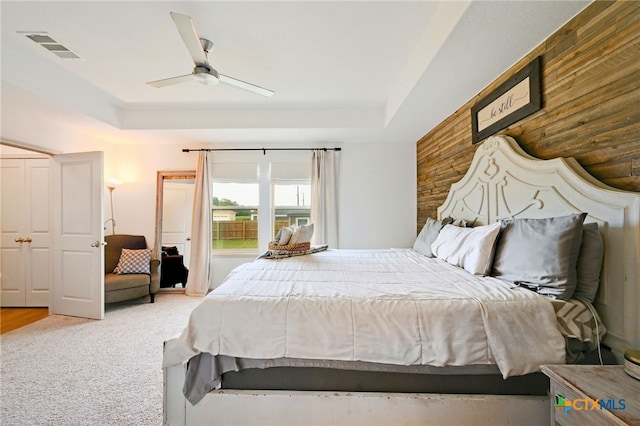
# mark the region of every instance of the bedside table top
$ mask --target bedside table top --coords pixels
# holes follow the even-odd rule
[[[622,365],[609,366],[575,365],[545,365],[541,367],[543,373],[555,382],[563,384],[577,393],[587,398],[598,400],[615,400],[618,407],[618,401],[624,398],[625,410],[609,411],[628,424],[640,425],[640,382],[625,373]]]

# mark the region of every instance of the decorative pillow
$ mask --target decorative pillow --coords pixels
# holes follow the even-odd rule
[[[573,298],[581,297],[586,299],[590,302],[594,301],[597,292],[600,284],[600,275],[604,254],[604,247],[603,240],[598,228],[598,224],[594,222],[583,225],[582,242],[577,262],[577,286]]]
[[[313,234],[314,228],[314,224],[307,224],[309,225],[304,225],[296,228],[294,232],[289,241],[289,244],[295,244],[306,243],[310,242]]]
[[[533,289],[539,293],[554,298],[568,300],[574,293],[577,281],[576,265],[582,239],[583,222],[587,213],[582,213],[558,217],[535,219],[518,219],[503,222],[504,227],[497,244],[491,275],[495,277],[520,284]]]
[[[122,249],[122,252],[118,264],[112,273],[116,274],[150,274],[150,264],[152,249]]]
[[[428,257],[434,257],[431,249],[431,245],[436,239],[439,233],[444,226],[453,222],[452,218],[448,217],[440,221],[437,221],[431,218],[427,219],[425,224],[414,242],[413,249],[422,254]]]
[[[281,227],[278,231],[273,241],[277,245],[281,237],[284,227]]]
[[[295,231],[295,227],[294,226],[291,226],[287,227],[283,227],[279,232],[277,237],[276,238],[277,244],[282,245],[290,244],[289,243],[289,242],[292,236]]]
[[[496,223],[489,225],[479,226],[472,228],[466,228],[453,225],[447,225],[443,227],[431,247],[432,252],[436,257],[440,258],[453,265],[462,267],[471,273],[477,275],[486,275],[490,269],[496,241],[501,229],[501,223]]]

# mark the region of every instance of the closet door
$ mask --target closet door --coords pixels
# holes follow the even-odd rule
[[[25,306],[49,306],[50,296],[49,291],[51,283],[50,259],[49,204],[49,159],[41,160],[27,160],[25,167],[25,181],[26,185],[25,202],[25,235],[29,236],[28,241],[22,244],[22,248],[25,253]]]
[[[49,184],[48,159],[3,159],[1,163],[2,201],[0,209],[1,236],[0,263],[0,305],[5,306],[49,306],[50,273],[49,252],[50,239],[49,232]]]
[[[25,160],[21,159],[2,159],[0,163],[1,198],[0,209],[0,240],[0,302],[1,306],[25,306],[26,301],[25,270],[24,259],[21,240],[23,236],[23,223],[25,199],[25,182],[24,178]]]

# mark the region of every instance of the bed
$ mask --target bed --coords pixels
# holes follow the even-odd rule
[[[575,353],[596,348],[606,329],[604,340],[618,358],[627,346],[638,345],[638,249],[640,241],[640,195],[608,188],[591,177],[572,159],[536,160],[524,153],[512,138],[496,135],[479,146],[465,178],[453,185],[445,203],[438,210],[438,221],[450,217],[473,225],[472,232],[450,225],[440,231],[433,249],[440,252],[433,259],[413,249],[365,250],[331,250],[279,260],[262,259],[240,266],[192,312],[186,331],[165,343],[165,424],[285,424],[360,424],[419,423],[427,419],[434,425],[503,420],[536,424],[549,419],[544,384],[537,373],[541,365],[565,363]],[[593,223],[605,246],[598,296],[593,303],[540,294],[518,280],[505,281],[510,269],[495,266],[505,220],[525,222],[570,216],[572,223]],[[441,237],[446,233],[463,234],[472,250],[461,257],[459,247],[447,255],[453,239]],[[503,247],[505,260],[512,250]],[[486,276],[498,270],[500,278]],[[467,410],[455,410],[463,401]]]

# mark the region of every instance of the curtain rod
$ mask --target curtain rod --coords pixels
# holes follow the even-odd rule
[[[265,156],[267,151],[312,151],[316,150],[327,151],[341,151],[341,147],[335,147],[333,148],[216,148],[186,149],[182,149],[182,152],[194,152],[203,151],[207,152],[214,151],[262,151]]]

